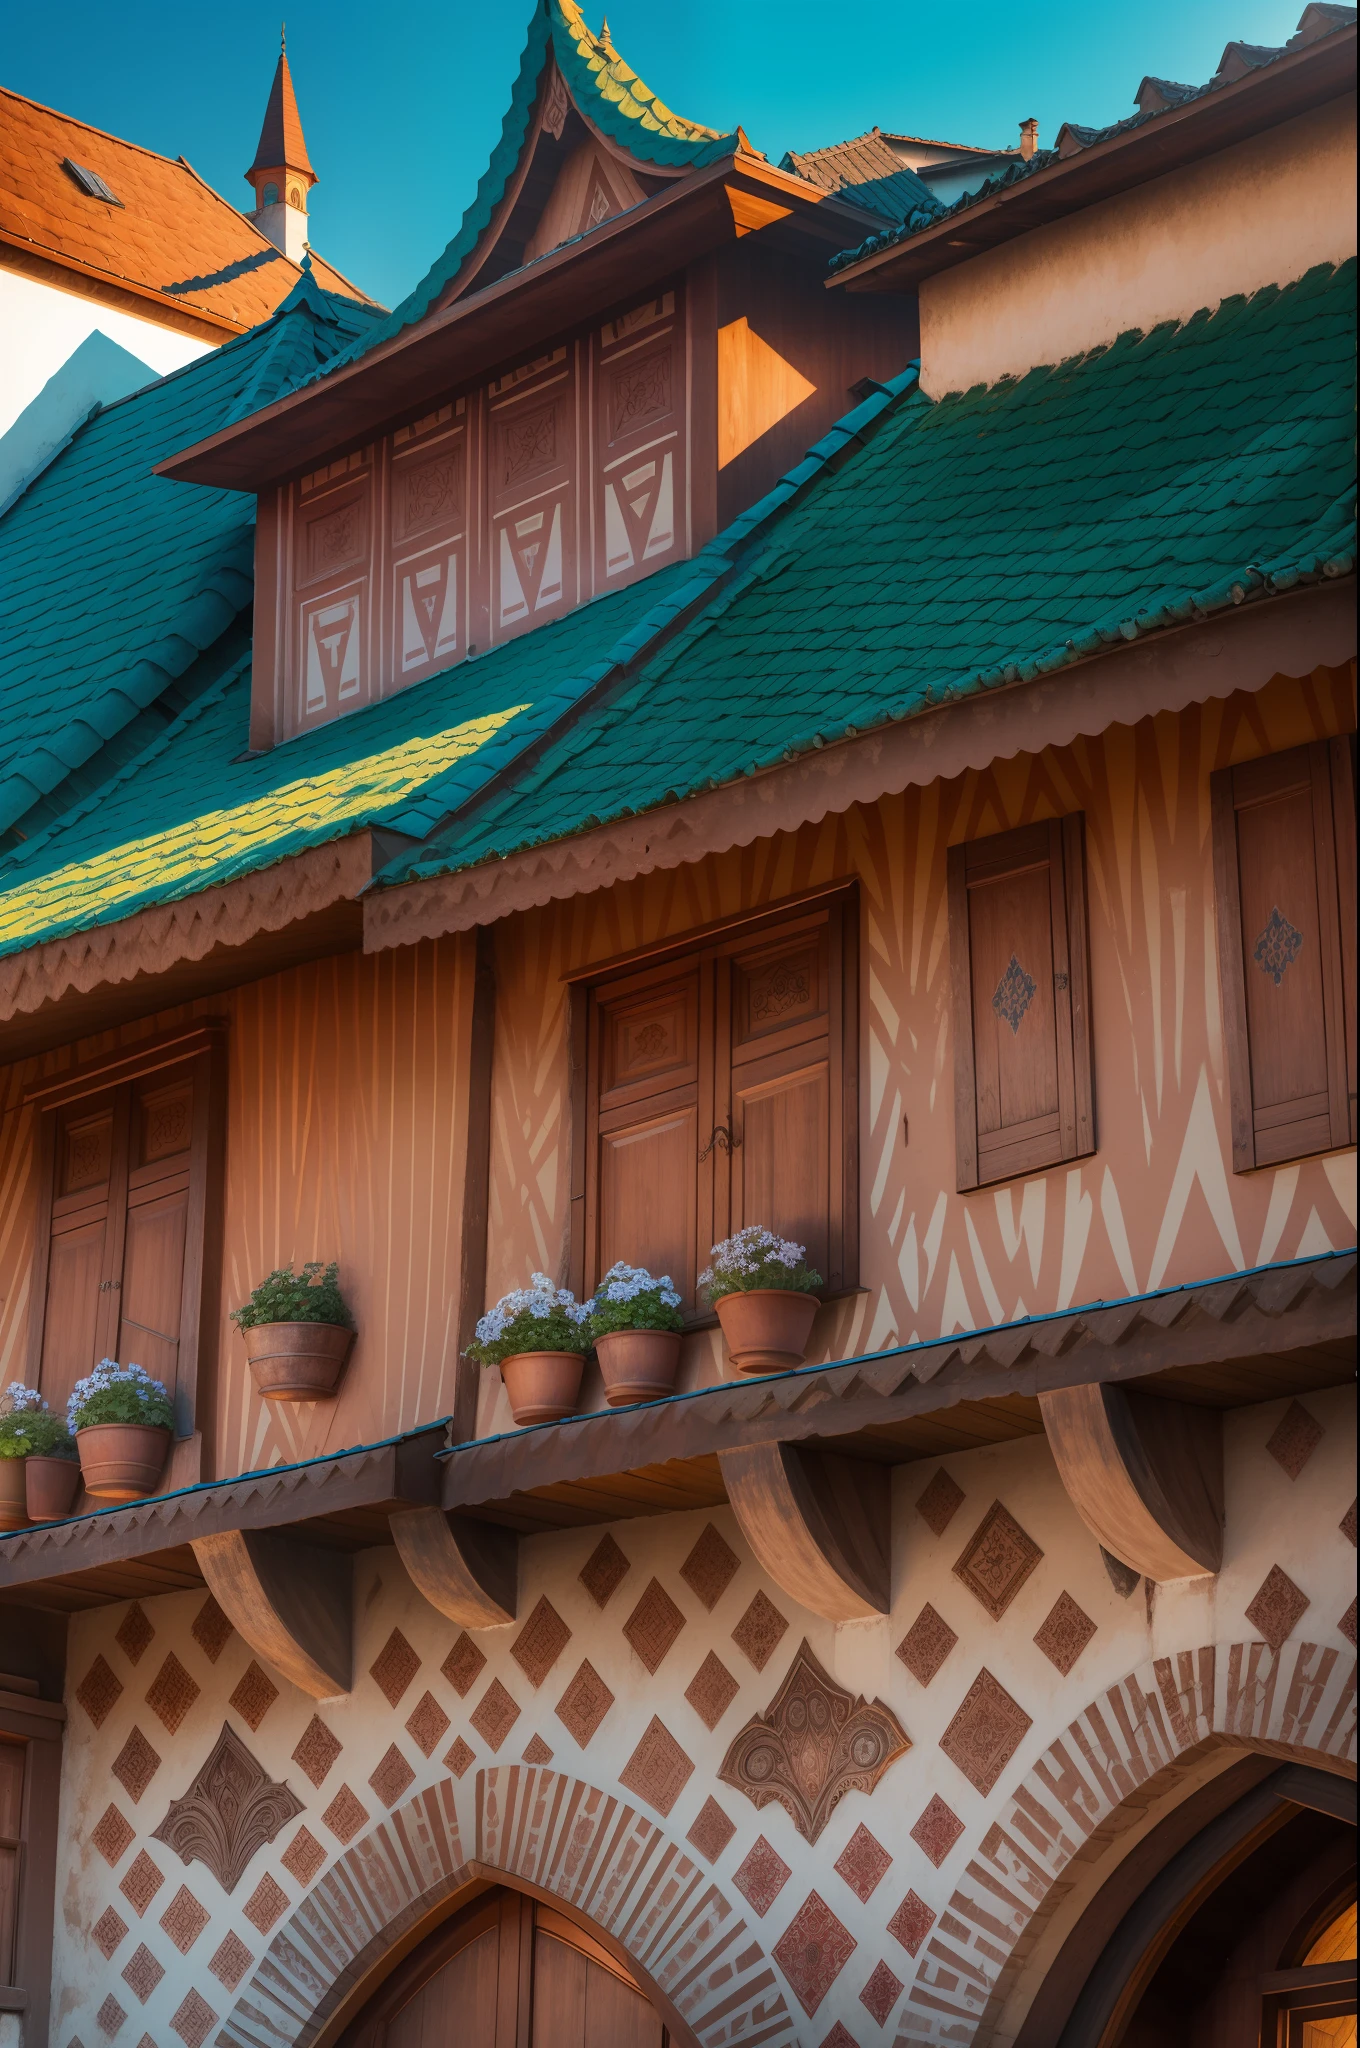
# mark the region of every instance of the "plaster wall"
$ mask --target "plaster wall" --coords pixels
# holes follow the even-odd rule
[[[147,319],[142,319],[76,292],[67,292],[0,265],[0,433],[4,433],[84,340],[98,330],[149,366],[149,377],[163,376],[208,352],[212,344]]]
[[[1224,298],[1294,281],[1317,263],[1342,261],[1356,253],[1355,100],[1353,93],[1197,163],[1044,226],[923,282],[920,288],[922,386],[931,397],[1020,374],[1112,342],[1120,333],[1185,319]]]
[[[454,1890],[471,1861],[536,1882],[613,1932],[707,2048],[742,2039],[818,2048],[838,2020],[852,2044],[1010,2040],[1042,1968],[1044,1924],[1059,1903],[1081,1904],[1147,1818],[1255,1745],[1353,1773],[1354,1701],[1354,1548],[1340,1525],[1355,1492],[1353,1395],[1308,1395],[1310,1453],[1293,1478],[1268,1448],[1288,1409],[1279,1401],[1226,1417],[1226,1555],[1220,1577],[1120,1595],[1062,1489],[1043,1438],[902,1466],[894,1476],[892,1613],[839,1628],[801,1609],[760,1572],[727,1509],[544,1534],[523,1543],[518,1622],[468,1637],[420,1600],[389,1548],[356,1559],[354,1687],[349,1697],[318,1704],[261,1667],[198,1591],[88,1612],[71,1621],[53,2006],[53,2048],[93,2042],[308,2042],[331,1994]],[[816,1840],[720,1775],[735,1734],[769,1707],[805,1640],[835,1688],[890,1708],[911,1744],[870,1791],[847,1789]],[[229,1886],[215,1874],[213,1849],[187,1861],[157,1830],[191,1787],[225,1724],[290,1800]],[[955,1567],[996,1501],[1019,1528],[1016,1577],[995,1620]],[[1308,1604],[1273,1651],[1244,1612],[1277,1565]],[[928,1605],[956,1639],[924,1681],[899,1648]],[[623,1569],[602,1605],[585,1569],[607,1534]],[[569,1704],[584,1665],[604,1687],[602,1714],[587,1729]],[[938,1531],[916,1505],[943,1471],[961,1496]],[[1008,1702],[982,1726],[968,1705],[986,1672]],[[729,1554],[717,1573],[695,1568],[694,1545],[711,1527]],[[665,1771],[638,1762],[654,1721],[668,1743]],[[825,1960],[810,1978],[799,1962],[811,1913]],[[1074,1636],[1053,1662],[1053,1615],[1081,1612]],[[670,1609],[669,1631],[641,1623],[655,1583]],[[1078,1867],[1080,1850],[1103,1833],[1109,1848]],[[751,1604],[767,1603],[763,1636],[750,1634]]]

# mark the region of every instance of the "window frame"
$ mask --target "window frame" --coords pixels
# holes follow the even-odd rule
[[[1349,1083],[1355,1071],[1356,903],[1355,733],[1262,754],[1210,773],[1211,838],[1220,989],[1228,1083],[1234,1173],[1264,1170],[1351,1147],[1356,1144],[1356,1095]],[[1313,817],[1314,879],[1318,892],[1320,964],[1323,992],[1329,1135],[1327,1141],[1259,1161],[1246,988],[1237,816],[1251,801],[1238,802],[1237,779],[1286,772],[1291,761],[1299,763],[1299,782],[1310,785]]]
[[[22,2010],[26,2038],[45,2040],[51,1977],[62,1750],[66,1712],[61,1704],[8,1689],[0,1675],[0,1737],[24,1744],[25,1762],[17,1862],[17,1885],[12,1982],[0,1984],[0,2013],[17,2009],[5,2000],[6,1992],[27,1994]]]
[[[765,1055],[765,1047],[733,1060],[730,1006],[714,986],[713,962],[743,950],[762,937],[827,926],[828,1135],[832,1162],[829,1231],[832,1248],[823,1299],[856,1292],[859,1284],[859,909],[857,880],[844,879],[691,928],[687,932],[575,969],[564,977],[569,987],[570,1149],[569,1287],[584,1299],[598,1282],[591,1249],[598,1241],[597,1179],[600,1130],[596,1111],[598,1052],[592,1023],[600,992],[623,993],[629,983],[698,963],[701,1017],[707,1002],[713,1021],[711,1037],[699,1034],[696,1131],[702,1146],[722,1126],[731,1138],[736,1078]],[[695,1271],[707,1262],[706,1227],[710,1244],[729,1234],[731,1192],[730,1174],[726,1196],[698,1186]],[[686,1317],[686,1327],[706,1327],[716,1319],[697,1305]],[[726,1053],[720,1055],[719,1034],[725,1035]]]
[[[215,1350],[225,1192],[227,1026],[225,1018],[194,1019],[183,1026],[80,1064],[29,1087],[23,1100],[36,1114],[37,1204],[34,1233],[26,1373],[27,1384],[41,1387],[56,1179],[56,1146],[60,1113],[74,1103],[134,1086],[152,1076],[184,1069],[193,1085],[193,1111],[175,1384],[171,1391],[175,1413],[174,1460],[181,1445],[202,1434],[200,1386]],[[119,1262],[123,1257],[130,1195],[124,1144],[121,1176],[116,1154],[108,1203],[121,1203],[121,1217],[105,1237],[104,1259],[109,1261],[111,1240]],[[175,1483],[203,1476],[199,1469],[188,1475],[176,1466]]]

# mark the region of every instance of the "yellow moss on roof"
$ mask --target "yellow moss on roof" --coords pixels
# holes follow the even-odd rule
[[[112,845],[92,856],[52,870],[0,896],[0,947],[49,930],[55,921],[92,927],[144,906],[153,876],[157,901],[203,888],[205,869],[214,883],[229,880],[236,871],[258,867],[262,848],[273,861],[364,822],[478,750],[526,706],[516,705],[465,721],[437,734],[406,739],[384,750],[275,787],[252,801],[217,810],[206,810],[174,826]]]

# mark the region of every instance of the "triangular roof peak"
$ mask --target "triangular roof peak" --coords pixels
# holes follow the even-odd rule
[[[281,47],[254,160],[245,175],[250,183],[258,172],[285,170],[305,178],[309,186],[318,182],[308,156],[286,51],[286,38],[281,35]]]
[[[725,133],[676,113],[646,84],[619,53],[605,24],[598,35],[590,29],[578,0],[536,0],[500,138],[458,230],[428,272],[367,345],[380,345],[471,287],[485,285],[521,265],[558,168],[572,148],[591,136],[638,181],[644,194],[733,155],[758,156],[740,129]]]

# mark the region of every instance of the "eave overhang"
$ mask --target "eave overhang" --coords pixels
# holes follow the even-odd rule
[[[502,856],[409,881],[385,883],[381,873],[364,896],[364,950],[373,952],[495,922],[504,917],[696,862],[899,793],[1120,726],[1265,687],[1276,675],[1299,677],[1350,661],[1357,650],[1353,575],[1283,595],[1256,598],[1192,623],[1162,630],[1021,682],[976,692],[852,738],[812,747],[776,767],[560,839],[540,841]],[[473,817],[502,776],[431,835],[449,837],[461,816]],[[530,750],[503,775],[519,773],[534,756]]]
[[[387,1543],[392,1513],[432,1505],[525,1533],[713,1505],[726,1497],[718,1454],[767,1442],[819,1447],[889,1465],[1040,1433],[1039,1395],[1078,1384],[1115,1384],[1173,1402],[1218,1410],[1346,1383],[1354,1376],[1357,1260],[1353,1248],[1316,1258],[1287,1262],[758,1379],[730,1381],[629,1409],[599,1412],[445,1448],[443,1424],[299,1465],[206,1484],[75,1519],[0,1536],[0,1603],[73,1610],[203,1583],[190,1544],[232,1531],[278,1531],[347,1553]]]
[[[740,151],[684,178],[583,236],[479,290],[469,292],[388,341],[241,422],[185,449],[158,466],[155,473],[175,480],[253,492],[271,487],[316,461],[360,445],[406,418],[419,405],[458,388],[521,353],[685,268],[688,263],[753,231],[772,244],[826,258],[881,218]]]
[[[925,279],[1034,229],[1253,137],[1356,88],[1356,29],[1354,25],[1246,74],[1234,82],[1087,147],[914,234],[841,269],[826,280],[828,288],[871,292],[916,290]]]

